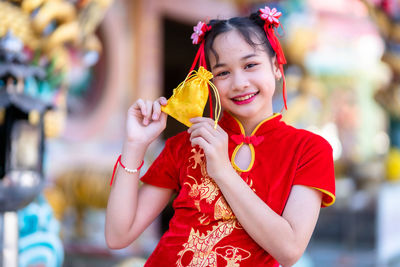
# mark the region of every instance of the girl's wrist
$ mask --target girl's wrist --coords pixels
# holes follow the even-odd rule
[[[225,164],[219,165],[219,167],[215,173],[213,178],[216,182],[221,180],[226,179],[226,178],[231,176],[231,173],[235,172],[230,162],[226,162]]]
[[[139,149],[143,147],[147,148],[151,143],[151,141],[147,140],[143,140],[133,139],[126,137],[123,144],[124,144],[124,147],[133,148],[137,148]]]
[[[123,145],[121,156],[122,156],[122,160],[124,160],[124,162],[130,162],[135,163],[139,162],[140,163],[143,159],[145,154],[148,147],[148,144],[144,143],[140,143],[134,142],[125,141]]]

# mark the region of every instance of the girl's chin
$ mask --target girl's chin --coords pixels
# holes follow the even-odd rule
[[[264,113],[262,112],[249,109],[247,110],[240,110],[242,111],[234,110],[225,110],[231,113],[234,117],[242,119],[246,119],[253,120],[258,118],[263,119],[270,117],[272,115],[269,113],[262,114]]]

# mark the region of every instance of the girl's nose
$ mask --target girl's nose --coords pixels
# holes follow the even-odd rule
[[[238,90],[243,90],[248,88],[250,84],[248,78],[242,73],[235,73],[233,76],[233,83],[232,85],[233,89]]]

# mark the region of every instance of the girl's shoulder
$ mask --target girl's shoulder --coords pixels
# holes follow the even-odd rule
[[[313,146],[313,147],[317,146],[328,150],[332,150],[332,148],[330,144],[325,138],[318,134],[310,131],[308,130],[296,128],[290,125],[284,124],[283,128],[284,128],[283,132],[288,138],[292,140],[296,143],[306,146]]]

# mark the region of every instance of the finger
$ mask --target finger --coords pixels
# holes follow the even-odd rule
[[[161,106],[159,100],[153,103],[153,108],[152,106],[153,111],[152,118],[154,120],[158,120],[160,116],[161,112]]]
[[[213,135],[216,136],[218,133],[210,123],[206,121],[201,121],[203,122],[199,122],[192,124],[192,126],[188,129],[188,133],[191,133],[196,130],[200,128],[204,128],[208,131]]]
[[[133,104],[134,109],[139,110],[142,116],[145,116],[147,111],[146,112],[146,107],[144,101],[142,99],[138,99],[134,104],[134,106]]]
[[[214,129],[221,134],[226,135],[227,135],[226,131],[221,127],[217,124],[217,127],[215,128]]]
[[[150,120],[150,117],[152,113],[152,108],[153,104],[152,102],[147,100],[145,103],[146,115],[144,115],[143,122],[144,125],[148,125]]]
[[[227,140],[228,140],[229,136],[227,132],[225,130],[218,126],[217,129],[218,132],[219,130],[220,135]]]
[[[212,127],[214,130],[216,124],[214,120],[210,118],[200,117],[196,117],[189,120],[193,123],[191,124],[194,124],[203,123],[208,125]]]
[[[160,122],[164,125],[166,125],[166,123],[168,115],[167,113],[161,112],[160,117]]]
[[[193,130],[190,136],[190,139],[195,139],[193,138],[201,137],[207,141],[207,142],[211,144],[214,143],[215,139],[215,136],[212,134],[211,134],[209,130],[208,130],[203,127]]]
[[[206,122],[210,124],[214,124],[215,123],[214,120],[210,119],[212,118],[202,117],[193,117],[195,118],[191,118],[190,121],[191,122],[193,123]]]
[[[158,100],[159,103],[163,106],[165,106],[167,104],[168,100],[164,97],[160,97]]]
[[[208,149],[210,145],[208,142],[201,137],[196,137],[191,140],[191,144],[193,148],[194,147],[197,145],[204,150],[204,153],[208,154]]]

